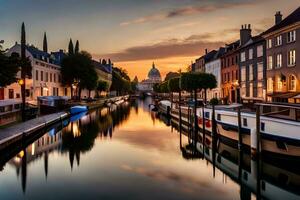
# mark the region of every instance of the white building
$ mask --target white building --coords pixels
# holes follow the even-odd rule
[[[216,77],[217,83],[217,87],[211,90],[208,90],[207,93],[207,99],[208,101],[212,99],[212,98],[216,98],[220,99],[221,97],[222,92],[221,87],[221,56],[224,54],[225,50],[224,48],[220,48],[217,52],[216,50],[211,57],[207,59],[207,60],[205,63],[205,72],[211,74],[212,74]]]
[[[46,52],[40,50],[33,46],[26,46],[26,56],[30,59],[32,67],[32,78],[26,78],[26,100],[31,103],[36,103],[37,97],[42,96],[70,96],[70,88],[66,88],[61,85],[60,61],[64,55],[63,51],[55,52],[50,54]],[[4,88],[1,88],[3,95],[2,99],[10,99],[21,100],[21,88],[18,83],[14,83]],[[21,55],[21,45],[16,43],[16,44],[6,52],[8,56],[15,52]],[[21,72],[17,73],[17,78],[20,78]]]
[[[153,90],[153,88],[154,84],[159,83],[162,81],[160,72],[156,67],[154,63],[153,63],[152,67],[148,73],[148,79],[144,80],[139,83],[138,83],[137,87],[139,91],[144,91],[148,92]]]

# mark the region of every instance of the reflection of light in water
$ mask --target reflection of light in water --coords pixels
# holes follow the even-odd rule
[[[20,163],[21,162],[21,158],[17,157],[15,157],[14,160],[16,163]]]
[[[72,122],[73,136],[75,137],[79,137],[81,134],[81,132],[80,132],[78,124],[74,122],[73,124]]]
[[[36,154],[35,153],[35,143],[34,143],[31,145],[32,149],[32,155]]]
[[[19,152],[18,156],[21,158],[24,156],[24,151],[23,150]]]

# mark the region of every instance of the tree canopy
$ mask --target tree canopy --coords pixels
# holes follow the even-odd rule
[[[103,92],[108,90],[109,88],[109,86],[108,82],[100,80],[98,82],[97,89],[99,92]]]
[[[4,54],[0,49],[0,87],[4,87],[13,83],[17,81],[16,75],[20,69],[20,59],[19,54],[15,53],[12,53],[11,56],[8,57],[4,55]]]
[[[165,78],[165,81],[167,81],[171,79],[176,77],[180,77],[180,73],[176,72],[171,72],[167,73],[167,74]]]
[[[73,39],[70,39],[68,47],[68,53],[70,54],[74,54],[74,46],[72,40]]]
[[[115,91],[119,94],[121,94],[128,93],[131,89],[130,79],[126,72],[125,73],[122,69],[116,68],[114,66],[112,73],[112,84],[110,89],[111,91]]]
[[[180,85],[180,77],[174,77],[176,78],[171,78],[168,82],[169,91],[172,92],[179,92],[181,90]]]

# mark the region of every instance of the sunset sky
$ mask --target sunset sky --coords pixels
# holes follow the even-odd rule
[[[15,42],[20,40],[20,31],[21,23],[25,21],[28,43],[35,45],[41,49],[42,45],[43,33],[47,31],[48,46],[51,51],[55,51],[59,49],[67,49],[69,39],[79,40],[81,49],[90,52],[95,59],[104,58],[111,58],[115,65],[126,69],[132,79],[136,74],[140,80],[145,79],[153,61],[154,61],[163,76],[168,72],[187,68],[191,61],[203,54],[205,48],[211,50],[239,38],[239,29],[242,24],[252,24],[254,35],[273,25],[275,12],[280,10],[284,17],[300,5],[300,0],[176,0],[44,0],[0,0],[0,40],[5,40],[4,48],[12,46]]]

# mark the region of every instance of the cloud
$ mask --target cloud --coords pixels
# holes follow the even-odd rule
[[[178,8],[164,12],[146,16],[129,21],[122,22],[120,25],[125,26],[133,24],[140,24],[149,22],[154,21],[160,21],[164,19],[169,19],[171,18],[185,16],[197,14],[205,14],[210,12],[214,12],[225,9],[229,9],[239,7],[246,6],[250,6],[269,0],[255,0],[251,1],[248,0],[244,1],[228,1],[216,2],[213,4],[197,5],[189,6]]]
[[[102,58],[110,58],[116,62],[144,60],[159,59],[174,57],[195,56],[201,54],[205,48],[212,49],[217,48],[225,42],[217,41],[205,41],[204,39],[210,37],[203,35],[203,40],[200,35],[196,36],[192,36],[195,38],[188,38],[181,40],[176,38],[167,40],[151,45],[138,46],[129,48],[121,52],[114,53],[103,55],[95,55],[95,57]]]

